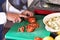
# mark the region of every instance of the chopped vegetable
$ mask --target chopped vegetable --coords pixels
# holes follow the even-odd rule
[[[32,32],[36,29],[31,25],[30,25],[26,26],[27,33],[28,32]]]
[[[37,22],[35,21],[37,20],[33,17],[29,17],[31,18],[28,18],[28,22],[31,23]]]
[[[53,37],[49,36],[44,38],[42,39],[44,40],[54,40]]]
[[[45,23],[48,25],[48,26],[55,30],[59,30],[60,28],[60,16],[55,17],[51,18]]]
[[[18,31],[24,32],[24,27],[23,26],[20,28],[18,28]]]
[[[33,40],[44,40],[42,38],[38,37],[37,37]]]

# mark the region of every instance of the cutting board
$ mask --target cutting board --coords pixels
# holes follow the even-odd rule
[[[39,23],[39,28],[35,29],[34,32],[26,32],[26,29],[25,32],[18,32],[18,28],[22,26],[25,26],[29,24],[27,20],[26,22],[26,20],[20,23],[15,23],[7,33],[6,33],[5,37],[6,39],[10,39],[23,40],[34,40],[35,37],[39,37],[43,38],[50,35],[50,31],[49,33],[45,28],[45,24],[44,26],[43,21],[44,15],[35,15],[36,19],[37,19],[37,23]]]

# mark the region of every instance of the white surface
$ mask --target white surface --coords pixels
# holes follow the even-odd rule
[[[4,12],[0,12],[0,24],[2,24],[6,23],[7,19],[6,18],[6,14]]]
[[[46,30],[51,32],[55,32],[60,31],[60,30],[55,30],[47,26],[46,22],[51,18],[58,16],[60,16],[60,13],[54,13],[50,14],[46,16],[43,18],[43,22],[45,25]]]

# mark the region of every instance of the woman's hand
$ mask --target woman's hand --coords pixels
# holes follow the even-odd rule
[[[27,16],[20,14],[9,12],[7,12],[7,18],[8,20],[13,22],[13,23],[17,22],[21,22],[21,18],[19,17],[27,18]]]
[[[33,16],[33,13],[29,11],[25,10],[27,11],[25,11],[21,14],[11,12],[7,12],[7,18],[8,20],[13,22],[13,23],[17,22],[21,22],[23,20],[19,17],[27,18]],[[27,17],[27,15],[28,15],[28,16]]]
[[[30,11],[27,10],[22,13],[23,14],[29,17],[34,15],[34,13]]]

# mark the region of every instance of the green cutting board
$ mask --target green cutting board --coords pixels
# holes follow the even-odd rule
[[[27,31],[23,32],[18,32],[18,28],[22,26],[27,26],[25,25],[30,24],[26,21],[24,21],[20,23],[15,23],[7,33],[6,32],[5,38],[7,39],[11,39],[24,40],[34,40],[35,37],[39,37],[43,38],[47,36],[50,36],[50,32],[49,32],[45,29],[45,25],[43,23],[44,14],[43,16],[41,15],[37,15],[34,17],[36,17],[38,24],[39,22],[40,27],[35,30],[33,31],[35,32],[25,32]]]

